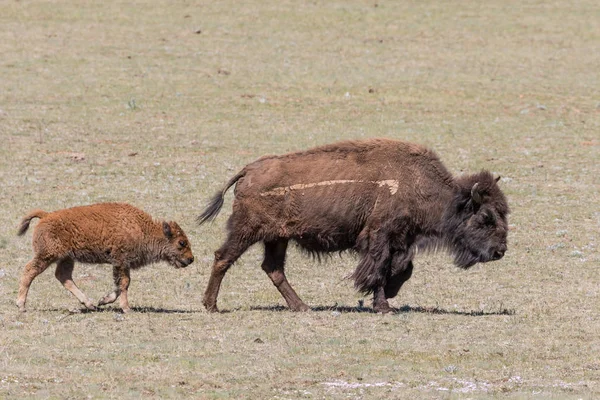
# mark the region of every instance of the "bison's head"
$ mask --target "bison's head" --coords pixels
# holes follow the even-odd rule
[[[188,239],[183,231],[176,222],[163,222],[163,232],[168,242],[163,251],[162,258],[168,262],[176,268],[181,268],[190,265],[194,260],[190,244]]]
[[[455,257],[455,265],[466,269],[479,262],[486,262],[501,259],[507,250],[507,240],[508,226],[507,217],[509,210],[506,199],[497,183],[500,178],[494,178],[487,170],[477,174],[468,176],[457,179],[459,189],[454,198],[451,206],[446,212],[444,223],[450,249]]]

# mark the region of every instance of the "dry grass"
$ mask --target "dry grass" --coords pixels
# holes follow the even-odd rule
[[[595,1],[383,2],[345,1],[315,2],[176,2],[155,0],[140,4],[111,2],[5,1],[0,7],[0,182],[0,295],[0,398],[132,398],[145,397],[248,398],[595,398],[600,396],[600,249],[600,97],[599,9]],[[392,303],[400,312],[383,316],[356,307],[363,300],[343,278],[354,269],[353,256],[333,257],[319,265],[292,250],[288,262],[289,279],[314,312],[294,315],[281,307],[284,302],[260,268],[260,248],[247,252],[225,279],[219,302],[225,314],[209,315],[200,306],[214,250],[220,245],[231,196],[215,224],[199,227],[193,222],[210,195],[244,164],[264,154],[297,150],[341,139],[377,136],[411,140],[433,146],[454,173],[488,168],[504,177],[502,182],[512,208],[509,252],[501,261],[458,272],[443,254],[419,258],[412,278]],[[134,272],[130,301],[139,312],[124,316],[111,309],[93,313],[69,313],[78,306],[48,270],[33,283],[26,314],[19,314],[14,304],[20,270],[31,256],[30,233],[25,239],[14,236],[20,218],[32,208],[54,209],[109,200],[129,201],[156,216],[178,220],[192,241],[197,261],[185,271],[158,265]],[[85,292],[98,299],[112,285],[109,267],[77,265],[75,277]]]

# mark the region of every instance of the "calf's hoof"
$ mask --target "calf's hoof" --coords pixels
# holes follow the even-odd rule
[[[100,306],[112,303],[116,300],[118,296],[113,292],[111,292],[99,300],[98,304],[96,305]]]

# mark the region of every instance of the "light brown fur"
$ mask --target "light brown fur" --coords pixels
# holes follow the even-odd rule
[[[98,306],[114,302],[119,297],[123,313],[131,310],[128,303],[127,292],[130,281],[130,269],[136,269],[153,262],[166,261],[177,268],[184,267],[192,263],[194,259],[188,239],[176,222],[155,222],[150,215],[135,207],[122,203],[103,203],[60,210],[50,213],[40,210],[34,210],[23,219],[17,235],[23,235],[27,230],[32,218],[41,218],[33,233],[33,247],[35,254],[33,258],[24,268],[20,282],[17,305],[21,311],[25,311],[27,294],[32,281],[53,263],[57,263],[55,277],[91,311],[97,307],[76,285],[71,278],[75,261],[86,263],[103,263],[112,264],[115,289],[98,302]]]

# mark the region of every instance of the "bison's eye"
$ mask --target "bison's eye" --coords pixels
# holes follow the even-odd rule
[[[496,223],[496,217],[493,212],[489,211],[490,210],[485,210],[483,213],[483,219],[485,224],[488,225],[495,225]]]
[[[187,246],[187,242],[185,240],[181,240],[180,239],[179,244],[181,247],[185,247]]]

